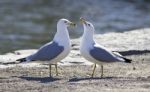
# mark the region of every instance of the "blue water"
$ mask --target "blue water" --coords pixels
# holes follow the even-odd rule
[[[79,23],[79,19],[81,16],[92,22],[94,24],[96,31],[96,33],[119,32],[131,31],[131,30],[140,28],[149,27],[150,27],[150,10],[149,1],[139,0],[1,0],[0,3],[0,53],[12,52],[12,51],[20,49],[37,49],[43,44],[51,40],[52,40],[53,37],[56,31],[56,27],[57,21],[61,18],[66,18],[77,23],[78,27],[69,30],[71,38],[75,38],[80,37],[83,31],[81,24]]]

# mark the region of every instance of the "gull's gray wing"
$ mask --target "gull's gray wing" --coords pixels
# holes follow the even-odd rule
[[[53,41],[49,43],[48,43],[43,46],[34,54],[27,57],[27,59],[31,60],[31,61],[35,60],[39,60],[44,61],[53,59],[58,56],[62,51],[63,53],[64,47],[63,46],[59,46],[59,44]]]
[[[114,54],[106,49],[107,48],[97,46],[93,46],[93,47],[90,51],[90,55],[95,59],[102,62],[109,62],[107,63],[111,62],[120,61],[120,59],[114,55]]]

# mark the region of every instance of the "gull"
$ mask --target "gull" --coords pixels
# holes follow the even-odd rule
[[[80,21],[83,25],[84,29],[84,33],[83,33],[81,42],[80,47],[80,52],[83,57],[89,61],[93,62],[94,64],[95,62],[94,67],[92,74],[92,78],[94,75],[94,73],[96,68],[96,64],[100,65],[101,67],[101,77],[103,77],[103,64],[116,62],[120,62],[131,63],[132,60],[130,59],[125,58],[125,57],[120,54],[116,52],[113,52],[109,50],[103,46],[99,44],[93,39],[93,35],[95,30],[93,24],[87,21],[83,18],[80,18]]]
[[[57,31],[52,41],[47,43],[47,44],[44,45],[39,48],[38,51],[24,58],[22,58],[15,61],[20,61],[20,63],[25,62],[37,61],[44,62],[48,62],[49,66],[49,74],[51,78],[51,65],[55,65],[56,71],[56,75],[58,75],[57,66],[57,62],[61,61],[63,59],[69,54],[71,47],[70,39],[67,27],[71,26],[75,26],[75,24],[66,19],[60,19],[57,23]]]

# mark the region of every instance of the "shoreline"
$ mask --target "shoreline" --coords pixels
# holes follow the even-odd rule
[[[57,76],[56,76],[54,67],[52,67],[52,71],[53,77],[49,77],[49,70],[47,65],[42,65],[37,63],[17,64],[2,65],[0,64],[0,91],[5,92],[15,92],[17,91],[22,92],[20,91],[27,92],[31,91],[34,92],[47,92],[51,91],[56,92],[85,92],[89,91],[96,92],[108,92],[112,91],[117,92],[130,92],[128,91],[137,92],[149,92],[150,90],[150,66],[149,68],[150,62],[150,52],[149,48],[150,43],[149,42],[150,38],[149,36],[150,34],[149,29],[145,31],[133,31],[122,33],[112,33],[100,35],[95,35],[96,40],[100,43],[109,48],[112,50],[119,51],[127,57],[133,59],[132,64],[118,63],[105,64],[104,67],[104,76],[102,79],[100,76],[101,72],[99,67],[96,68],[95,75],[92,79],[91,74],[93,69],[92,64],[81,56],[79,52],[79,40],[81,39],[76,39],[72,40],[73,46],[71,53],[63,60],[61,62],[58,67],[58,71],[59,75]],[[11,59],[22,57],[29,54],[37,50],[19,50],[14,53],[8,53],[4,55],[0,55],[0,57],[5,56],[8,59],[4,58],[3,62],[10,62],[14,61]],[[128,39],[124,41],[124,38],[127,38],[127,33],[128,35]],[[144,45],[139,43],[144,41]],[[0,62],[2,62],[2,61],[1,58],[0,58]],[[133,45],[135,49],[131,49],[133,48]],[[136,35],[138,34],[139,36]]]
[[[135,30],[122,33],[116,33],[100,34],[95,34],[94,39],[100,44],[104,46],[112,51],[117,51],[126,56],[135,55],[139,55],[145,53],[149,53],[150,51],[150,42],[149,44],[150,39],[149,34],[150,36],[150,29],[144,29],[146,30],[140,29],[139,30]],[[60,62],[57,64],[62,65],[71,65],[76,64],[87,65],[91,65],[92,63],[84,59],[80,54],[79,50],[79,46],[81,38],[77,38],[79,39],[72,39],[71,41],[72,45],[72,49],[69,55],[64,59]],[[7,53],[3,55],[0,55],[0,63],[17,62],[14,60],[21,58],[22,58],[31,54],[37,51],[36,49],[31,49],[27,50],[17,50],[11,53]],[[5,67],[5,65],[0,65],[0,68]],[[33,68],[36,63],[33,62]],[[40,64],[37,63],[38,67]],[[8,65],[7,65],[6,68],[10,66]],[[27,64],[26,64],[27,66],[29,65]]]

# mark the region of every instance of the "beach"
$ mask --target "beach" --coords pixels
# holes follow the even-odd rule
[[[96,34],[94,38],[95,38],[98,43],[113,51],[117,51],[126,57],[133,60],[131,64],[122,63],[118,63],[104,64],[104,76],[102,79],[100,76],[101,74],[100,67],[97,67],[94,78],[91,78],[91,74],[93,69],[92,65],[94,64],[89,61],[85,60],[80,54],[79,50],[79,46],[81,38],[72,39],[72,48],[71,52],[65,59],[58,63],[58,70],[59,74],[57,77],[55,74],[55,67],[52,68],[53,77],[51,79],[49,76],[49,72],[48,65],[37,62],[25,63],[19,63],[14,60],[28,55],[35,52],[37,49],[30,50],[32,49],[19,50],[0,55],[0,92],[30,92],[28,91],[35,92],[86,92],[84,91],[93,92],[129,92],[127,91],[134,92],[150,92],[150,66],[149,68],[150,62],[150,28],[145,28],[143,29],[138,29],[125,32],[117,32],[119,33],[112,32],[105,34]],[[17,64],[5,64],[14,62]]]

